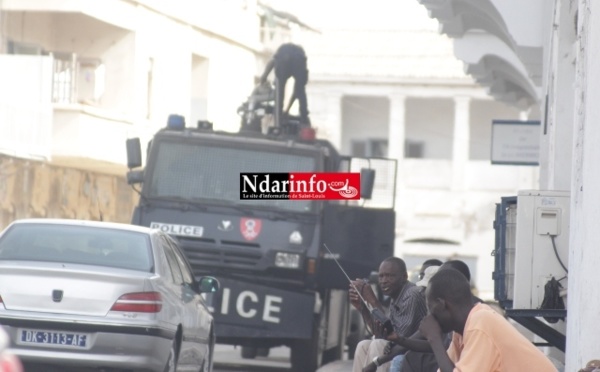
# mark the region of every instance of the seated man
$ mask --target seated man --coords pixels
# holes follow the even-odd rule
[[[424,261],[419,272],[418,279],[421,280],[424,278],[426,269],[429,267],[434,266],[440,266],[444,263],[441,260],[437,259],[429,259],[425,261]]]
[[[389,309],[389,315],[394,329],[394,333],[406,337],[412,335],[418,328],[420,322],[426,314],[426,308],[424,298],[419,288],[409,281],[405,263],[402,259],[394,257],[388,257],[380,264],[378,283],[383,293],[391,298]],[[361,280],[355,280],[350,287],[349,294],[352,305],[360,311],[366,324],[373,332],[376,339],[362,341],[358,344],[354,358],[353,372],[370,371],[388,371],[391,357],[384,362],[379,362],[388,343],[384,338],[388,335],[373,318],[370,310],[362,301],[357,292],[358,290],[371,307],[384,311],[383,307],[376,297],[370,285]]]
[[[480,371],[498,372],[519,371],[556,372],[557,370],[546,356],[519,332],[502,316],[485,304],[474,302],[469,283],[463,274],[453,269],[444,269],[435,274],[430,281],[426,293],[428,312],[419,329],[431,345],[441,372],[459,371],[463,372]],[[443,332],[454,332],[452,341],[447,353],[443,343]]]
[[[389,356],[393,357],[390,372],[414,371],[425,372],[433,372],[437,371],[437,364],[433,355],[429,349],[429,343],[417,332],[408,339],[401,338],[397,335],[388,335],[387,339],[394,342],[389,352]],[[416,284],[421,290],[424,297],[425,291],[429,281],[434,274],[439,270],[442,263],[438,260],[428,260],[423,263],[419,276],[419,280]],[[398,343],[399,339],[404,339],[403,344]],[[439,265],[434,265],[438,263],[439,261]]]
[[[435,372],[438,368],[435,358],[430,345],[418,330],[416,333],[409,338],[401,337],[393,333],[388,335],[387,339],[393,342],[395,346],[389,350],[385,358],[394,355],[390,372]],[[430,260],[423,262],[421,270],[423,273],[422,279],[416,284],[426,287],[429,280],[438,270],[450,269],[452,268],[462,273],[469,283],[471,278],[469,267],[464,261],[458,260],[450,260],[444,263],[439,267],[430,265]],[[444,335],[444,345],[447,349],[451,341],[451,332]],[[483,302],[483,301],[473,295],[474,302]],[[429,275],[425,274],[429,271]],[[424,280],[426,276],[428,280]]]

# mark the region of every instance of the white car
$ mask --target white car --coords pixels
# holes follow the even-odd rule
[[[12,345],[11,352],[19,357],[25,364],[72,367],[90,367],[102,369],[123,369],[139,371],[169,372],[178,370],[211,371],[215,338],[214,321],[201,294],[218,291],[219,281],[211,277],[194,278],[190,265],[174,240],[161,231],[132,225],[77,220],[31,219],[13,222],[0,235],[0,323],[8,333]]]

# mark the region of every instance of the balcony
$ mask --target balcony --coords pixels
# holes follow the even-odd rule
[[[80,59],[74,54],[57,56],[51,55],[0,55],[0,79],[4,82],[0,92],[0,152],[17,157],[46,160],[61,165],[73,166],[110,173],[125,173],[125,162],[124,141],[131,133],[133,121],[122,114],[98,107],[93,97],[93,92],[98,89],[94,84],[93,71],[95,65],[86,59]]]
[[[133,114],[135,110],[133,89],[134,51],[135,34],[126,30],[81,13],[65,13],[48,11],[28,12],[11,11],[9,6],[4,12],[5,24],[4,38],[6,42],[1,49],[8,54],[0,54],[0,80],[4,82],[0,88],[0,150],[7,154],[26,158],[46,160],[58,164],[123,175],[125,160],[124,142],[133,128]],[[48,30],[52,30],[52,38],[48,38]]]

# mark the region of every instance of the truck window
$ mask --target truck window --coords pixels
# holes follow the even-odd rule
[[[316,154],[275,153],[264,150],[227,147],[220,147],[197,144],[163,141],[154,142],[157,152],[148,166],[151,176],[150,183],[145,190],[147,197],[178,198],[207,201],[212,201],[231,203],[239,205],[249,204],[253,206],[270,207],[288,211],[305,212],[313,211],[313,201],[293,201],[276,199],[258,200],[240,200],[240,173],[303,172],[312,172],[316,170]]]

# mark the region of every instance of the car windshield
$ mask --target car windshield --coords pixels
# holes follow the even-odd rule
[[[147,197],[157,197],[207,201],[213,200],[221,204],[257,206],[296,212],[308,212],[313,210],[314,202],[309,200],[295,201],[278,199],[240,200],[240,173],[263,173],[314,172],[316,168],[316,156],[311,154],[277,153],[255,149],[219,147],[164,141],[156,142],[157,150],[154,163],[149,165],[151,179],[145,191]]]
[[[144,271],[150,271],[153,265],[152,256],[148,236],[138,232],[96,227],[54,224],[38,224],[29,223],[12,225],[0,239],[0,260],[16,260],[70,263],[113,267]]]

